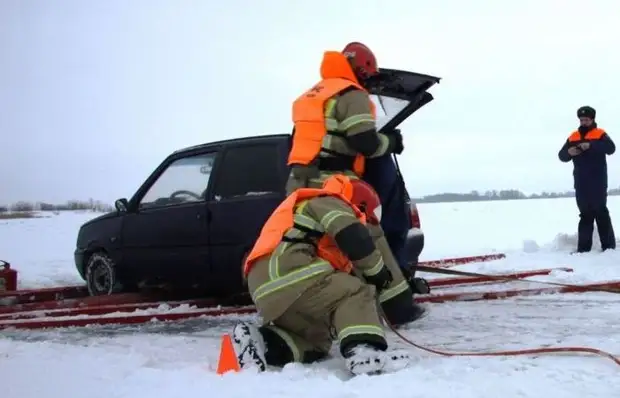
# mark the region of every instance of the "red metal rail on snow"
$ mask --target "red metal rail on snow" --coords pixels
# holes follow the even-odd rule
[[[0,306],[7,305],[21,304],[38,301],[49,301],[84,297],[88,296],[88,291],[85,285],[78,286],[64,286],[48,288],[32,289],[26,289],[11,291],[0,291]]]
[[[198,308],[212,307],[218,304],[216,300],[206,298],[176,301],[158,301],[136,294],[116,294],[118,295],[88,297],[81,299],[74,299],[55,301],[48,301],[14,305],[4,308],[0,307],[0,320],[7,320],[28,319],[46,317],[61,317],[81,315],[102,315],[111,313],[155,309],[163,305],[168,306],[179,306],[183,305],[194,306]],[[517,279],[540,275],[547,275],[554,271],[561,271],[572,272],[571,268],[555,268],[523,271],[514,273],[506,273],[485,277],[464,277],[435,279],[428,283],[432,286],[456,286],[466,284],[472,284],[488,282],[499,276],[507,278]]]
[[[493,284],[511,282],[510,278],[516,280],[536,276],[548,275],[554,271],[573,272],[573,268],[563,267],[558,267],[556,268],[540,269],[523,271],[511,273],[504,273],[475,277],[466,276],[460,277],[440,278],[429,281],[429,285],[432,287],[449,287],[458,285],[487,283],[495,283]],[[497,277],[506,278],[506,280],[498,280]]]
[[[131,305],[119,308],[114,312],[96,316],[88,315],[104,312],[100,307],[94,306],[90,309],[75,309],[81,313],[79,317],[45,316],[31,319],[0,320],[0,329],[10,328],[29,329],[36,329],[66,327],[77,327],[91,325],[122,324],[126,325],[146,323],[154,321],[166,321],[185,320],[197,318],[229,315],[248,314],[256,311],[255,306],[220,307],[210,306],[208,300],[194,302],[194,308],[188,310],[182,309],[178,306],[158,312],[157,306],[165,303],[137,304],[132,310]],[[531,296],[549,294],[587,292],[602,288],[620,289],[620,280],[580,285],[554,286],[531,289],[516,289],[500,291],[474,292],[465,292],[442,294],[433,294],[416,297],[415,301],[421,303],[442,303],[456,301],[467,301],[494,300],[520,296]],[[123,311],[136,311],[136,307],[138,311],[151,309],[152,313],[129,312],[123,313]],[[198,308],[203,305],[207,308]],[[105,308],[106,312],[111,309]],[[182,302],[187,305],[191,303]]]
[[[523,289],[516,289],[500,291],[480,292],[464,292],[435,295],[426,295],[416,297],[415,301],[422,303],[426,302],[437,303],[443,303],[453,301],[470,301],[495,300],[521,296],[533,296],[549,294],[568,293],[573,293],[596,292],[596,289],[620,289],[620,281],[613,281],[599,282],[580,285],[552,286],[539,288]]]
[[[52,317],[47,317],[28,320],[0,321],[0,329],[10,328],[27,329],[37,329],[67,327],[78,327],[92,325],[123,324],[125,325],[146,323],[156,321],[169,321],[195,319],[201,317],[208,317],[230,315],[248,314],[256,312],[255,306],[243,306],[240,307],[206,308],[182,312],[172,312],[145,314],[133,314],[90,317],[86,315],[82,318],[56,319]],[[620,288],[620,281],[603,282],[561,287],[547,287],[531,289],[519,289],[490,292],[468,292],[445,294],[436,294],[417,297],[415,301],[421,303],[427,302],[440,303],[451,301],[470,301],[503,299],[511,297],[564,293],[574,293],[587,292],[597,288]]]
[[[4,306],[44,301],[53,301],[79,298],[88,296],[88,292],[85,286],[81,285],[77,286],[66,286],[36,289],[30,289],[7,291],[0,291],[0,313],[2,313],[1,307]],[[452,258],[421,262],[420,265],[440,268],[447,267],[475,262],[484,262],[504,258],[505,254],[493,254],[456,258]]]
[[[198,308],[212,307],[217,305],[216,300],[210,299],[196,299],[192,300],[168,301],[141,302],[118,304],[110,304],[94,305],[79,307],[72,307],[56,309],[50,309],[23,311],[18,311],[0,314],[0,321],[5,320],[28,319],[46,317],[61,317],[83,315],[104,315],[114,313],[120,313],[144,310],[156,309],[162,306],[170,307],[191,306]]]
[[[501,253],[491,254],[475,256],[464,257],[443,259],[437,260],[426,261],[422,261],[418,264],[431,267],[451,267],[465,264],[470,263],[491,261],[506,258],[505,254]]]
[[[256,311],[255,306],[246,306],[243,307],[208,308],[189,312],[172,312],[156,314],[138,314],[101,317],[65,319],[43,318],[28,320],[20,320],[5,322],[0,320],[0,330],[12,327],[20,329],[38,329],[51,328],[74,327],[82,327],[92,325],[98,325],[121,324],[125,325],[140,324],[157,321],[168,321],[187,320],[202,317],[209,317],[227,315],[235,315],[255,313]]]
[[[154,321],[170,321],[188,319],[206,316],[217,316],[233,314],[243,314],[256,312],[252,305],[242,306],[249,301],[234,301],[239,305],[222,307],[223,302],[209,298],[185,299],[174,301],[163,301],[162,295],[130,293],[90,297],[84,286],[67,286],[65,287],[0,292],[0,329],[13,327],[31,329],[113,324],[136,324]],[[425,295],[416,297],[416,302],[433,302],[491,300],[526,295],[588,291],[595,287],[620,287],[620,280],[600,284],[560,287],[546,287],[535,289],[516,289],[504,291],[470,292]],[[430,285],[436,288],[483,283],[501,283],[520,280],[532,276],[547,275],[554,271],[572,272],[571,268],[559,267],[490,275],[453,277],[430,280]],[[440,260],[419,263],[423,265],[440,268],[474,262],[481,262],[504,258],[504,254],[491,254],[489,255]],[[498,276],[507,280],[497,280]]]
[[[155,298],[152,298],[147,295],[143,295],[139,293],[120,293],[116,294],[103,296],[89,296],[67,299],[38,301],[21,304],[17,304],[5,306],[0,306],[0,315],[18,312],[50,310],[61,309],[76,308],[95,305],[118,305],[130,303],[159,301]]]

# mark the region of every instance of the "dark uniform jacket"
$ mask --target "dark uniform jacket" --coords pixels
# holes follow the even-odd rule
[[[578,202],[586,202],[591,205],[605,202],[607,195],[608,181],[606,155],[612,155],[615,151],[615,145],[607,133],[597,127],[595,122],[592,126],[587,128],[581,127],[570,136],[559,151],[558,156],[562,162],[566,162],[573,161],[574,169],[573,173],[574,179],[574,188]],[[584,142],[590,142],[590,148],[573,157],[568,153],[568,149]]]

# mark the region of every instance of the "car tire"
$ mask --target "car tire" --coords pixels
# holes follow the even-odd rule
[[[112,259],[105,253],[101,252],[95,252],[88,259],[85,268],[85,278],[88,291],[91,296],[109,295],[120,292],[124,289],[117,279],[116,265]]]

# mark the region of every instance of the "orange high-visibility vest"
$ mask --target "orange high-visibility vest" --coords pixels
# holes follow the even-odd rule
[[[272,254],[281,242],[284,235],[289,229],[294,227],[294,218],[295,208],[298,203],[320,196],[332,196],[340,199],[351,206],[358,220],[362,223],[366,223],[365,215],[343,194],[324,188],[302,188],[295,191],[284,200],[272,214],[263,227],[257,241],[244,262],[243,273],[246,278],[256,261]],[[331,237],[326,234],[319,239],[317,246],[317,256],[328,262],[337,270],[349,273],[352,268],[352,263],[344,253],[340,250]]]
[[[595,128],[586,133],[586,134],[583,138],[578,130],[575,131],[569,136],[568,141],[571,142],[576,142],[584,140],[589,141],[597,140],[601,139],[604,134],[606,133],[603,129],[599,128]]]
[[[364,87],[360,85],[343,55],[335,52],[326,52],[322,66],[323,80],[304,93],[293,102],[292,118],[295,128],[291,149],[288,160],[288,165],[309,165],[316,159],[320,152],[325,135],[328,134],[325,117],[325,105],[328,100],[349,87],[353,87],[368,92]],[[353,170],[360,178],[363,174],[365,169],[365,157],[357,153],[353,165]],[[369,99],[373,118],[376,118],[376,107],[373,101]]]

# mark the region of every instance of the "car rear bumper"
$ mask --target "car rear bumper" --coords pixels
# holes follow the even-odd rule
[[[420,255],[424,247],[424,235],[421,229],[417,228],[413,228],[408,231],[407,237],[405,243],[405,249],[408,256],[408,261],[417,264],[419,255]]]

